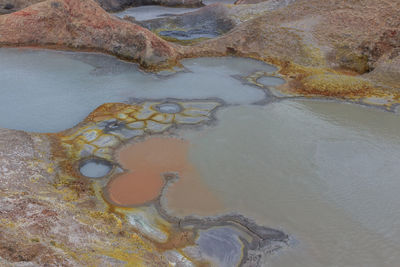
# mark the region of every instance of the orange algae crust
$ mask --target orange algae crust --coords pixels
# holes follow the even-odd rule
[[[323,67],[314,67],[301,65],[287,61],[283,61],[273,58],[264,59],[265,62],[278,66],[278,73],[288,83],[275,87],[276,90],[286,96],[300,96],[320,98],[320,97],[335,98],[345,100],[355,100],[366,104],[370,104],[378,106],[384,106],[389,109],[395,105],[400,104],[400,92],[391,88],[376,84],[362,75],[358,75],[356,72],[345,69],[334,69]],[[383,103],[369,103],[367,98],[375,98],[384,100]],[[251,77],[250,82],[255,83],[259,76]]]
[[[84,122],[97,122],[117,117],[121,117],[126,118],[123,114],[127,114],[126,115],[130,114],[134,117],[134,113],[139,111],[140,109],[139,107],[127,104],[119,103],[105,103],[97,108],[92,112],[87,117]]]
[[[111,160],[114,149],[127,141],[150,134],[162,133],[176,125],[193,125],[208,122],[211,118],[211,114],[216,107],[220,106],[220,103],[215,101],[186,101],[182,102],[176,101],[172,103],[180,108],[176,113],[163,113],[156,108],[166,101],[146,101],[138,104],[132,105],[120,103],[107,103],[100,106],[95,110],[82,122],[73,128],[56,134],[50,134],[54,139],[57,144],[55,150],[56,154],[66,154],[60,156],[72,162],[88,157],[96,157]]]

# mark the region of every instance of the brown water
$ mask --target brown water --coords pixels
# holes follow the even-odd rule
[[[108,184],[107,189],[110,200],[118,205],[129,206],[139,205],[153,200],[159,196],[165,183],[165,179],[163,175],[166,173],[177,173],[178,179],[169,185],[165,195],[165,199],[167,206],[179,213],[214,214],[221,205],[217,199],[202,182],[196,169],[187,157],[188,155],[189,143],[180,139],[170,138],[153,137],[141,142],[128,145],[118,151],[118,161],[128,171],[123,174],[115,178]]]
[[[217,126],[198,132],[187,132],[183,135],[192,143],[189,157],[206,183],[221,200],[226,212],[235,211],[255,219],[260,224],[281,229],[294,238],[293,246],[271,257],[270,266],[400,266],[400,119],[399,115],[361,106],[337,103],[304,101],[283,101],[265,106],[244,106],[230,107],[220,111],[217,116],[219,121]]]

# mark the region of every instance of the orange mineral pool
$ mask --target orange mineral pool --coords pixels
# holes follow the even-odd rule
[[[221,209],[221,205],[215,196],[202,181],[200,176],[195,167],[188,159],[188,152],[190,145],[187,141],[175,138],[152,137],[140,142],[127,145],[121,148],[117,153],[117,160],[127,171],[111,180],[106,188],[108,199],[116,205],[125,206],[138,206],[156,199],[160,196],[166,183],[164,174],[169,173],[177,173],[178,179],[170,184],[165,192],[164,199],[168,208],[178,215],[196,214],[203,215],[210,215],[215,213]]]

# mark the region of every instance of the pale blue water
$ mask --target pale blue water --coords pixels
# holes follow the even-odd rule
[[[87,161],[89,162],[85,162],[80,168],[80,170],[81,174],[87,177],[94,178],[100,178],[105,176],[110,173],[111,169],[112,169],[110,165],[99,162],[93,161]]]
[[[252,86],[246,85],[232,76],[237,75],[246,75],[256,70],[275,71],[274,67],[255,60],[239,58],[207,58],[187,60],[183,61],[187,71],[168,76],[161,76],[142,72],[133,64],[124,62],[109,56],[90,53],[73,53],[44,50],[8,49],[1,48],[0,53],[0,127],[37,132],[56,132],[72,127],[81,121],[98,106],[107,102],[124,102],[131,98],[150,99],[170,98],[191,99],[220,98],[228,104],[246,104],[256,102],[265,98],[265,93],[261,90]]]

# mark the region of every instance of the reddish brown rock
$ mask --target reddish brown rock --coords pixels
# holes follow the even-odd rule
[[[172,45],[159,38],[149,31],[137,25],[119,19],[107,13],[92,0],[81,1],[77,0],[52,0],[33,5],[11,14],[0,16],[0,46],[22,46],[49,47],[63,49],[70,49],[89,50],[105,52],[129,60],[135,61],[146,67],[154,68],[166,66],[174,63],[176,54]]]

